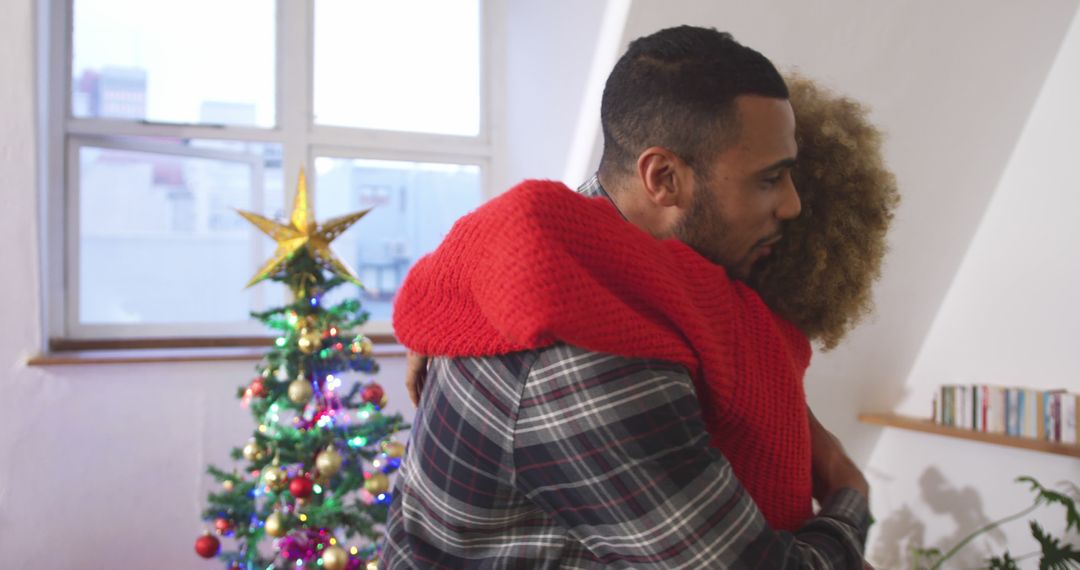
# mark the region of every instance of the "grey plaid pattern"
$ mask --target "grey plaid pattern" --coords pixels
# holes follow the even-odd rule
[[[406,454],[396,484],[380,567],[391,569],[468,568],[861,568],[862,549],[870,519],[865,498],[849,488],[832,495],[817,516],[793,534],[771,530],[721,454],[710,447],[691,378],[682,367],[671,363],[599,354],[563,344],[543,349],[487,358],[433,359]]]
[[[602,196],[606,198],[611,199],[609,195],[600,183],[597,173],[595,174],[584,183],[578,187],[577,192],[583,195],[591,197],[597,197]]]

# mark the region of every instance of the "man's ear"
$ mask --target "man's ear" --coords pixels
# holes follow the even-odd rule
[[[637,161],[637,172],[644,188],[647,199],[655,206],[685,208],[691,204],[693,185],[693,171],[685,162],[674,153],[663,147],[649,147],[640,154]]]

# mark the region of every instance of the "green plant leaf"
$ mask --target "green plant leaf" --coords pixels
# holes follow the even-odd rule
[[[1040,544],[1042,551],[1042,555],[1040,559],[1040,570],[1057,570],[1080,569],[1080,551],[1074,550],[1071,544],[1062,544],[1060,540],[1046,533],[1036,521],[1030,521],[1030,527],[1033,535]]]
[[[1048,505],[1055,503],[1062,505],[1066,512],[1066,531],[1071,530],[1075,530],[1080,531],[1080,511],[1078,511],[1075,499],[1063,493],[1052,490],[1045,487],[1032,477],[1022,476],[1017,479],[1018,482],[1024,482],[1030,484],[1032,491],[1037,492],[1036,503]],[[1076,486],[1069,483],[1074,492],[1077,490]]]
[[[989,570],[1019,570],[1016,560],[1011,557],[1007,550],[1005,551],[1001,557],[995,556],[989,560],[990,563]]]

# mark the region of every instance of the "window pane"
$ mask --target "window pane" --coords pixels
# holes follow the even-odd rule
[[[316,210],[319,221],[373,207],[371,212],[333,242],[332,249],[356,271],[365,287],[363,292],[352,286],[342,286],[327,299],[328,304],[359,294],[364,306],[375,320],[390,320],[393,298],[409,268],[419,257],[434,250],[457,219],[478,206],[482,200],[480,167],[472,165],[371,160],[356,160],[319,157],[316,161],[317,179]]]
[[[271,127],[275,124],[275,2],[264,0],[188,0],[184,2],[148,2],[144,0],[74,0],[72,110],[74,116],[158,121],[162,122],[220,124]]]
[[[315,5],[314,108],[316,121],[320,124],[388,130],[478,136],[480,121],[480,32],[479,0],[317,0]]]
[[[274,246],[232,209],[252,209],[272,216],[283,211],[279,148],[268,145],[195,141],[191,147],[238,145],[252,153],[263,166],[264,189],[253,190],[254,169],[251,163],[89,147],[79,149],[79,322],[85,324],[248,322],[249,311],[280,303],[285,293],[280,285],[261,284],[249,290],[242,289],[258,267],[272,252]]]

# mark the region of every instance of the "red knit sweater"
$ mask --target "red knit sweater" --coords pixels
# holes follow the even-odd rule
[[[774,315],[754,292],[677,240],[658,240],[623,220],[606,199],[582,197],[557,182],[527,181],[459,220],[437,250],[417,263],[400,290],[394,309],[394,329],[402,344],[421,354],[453,356],[487,356],[538,348],[561,342],[598,352],[684,364],[694,378],[713,445],[725,454],[736,474],[774,528],[793,530],[812,515],[810,435],[802,379],[812,353],[806,337],[790,324]]]

